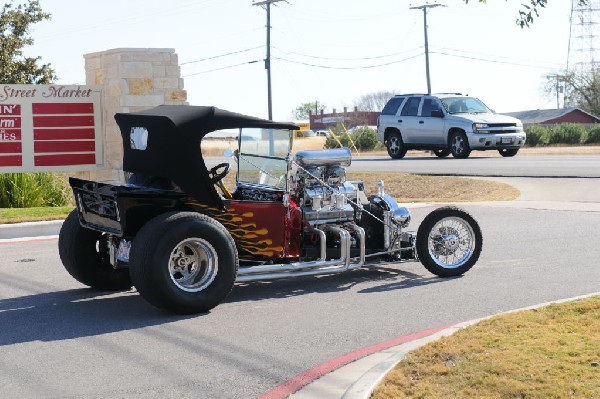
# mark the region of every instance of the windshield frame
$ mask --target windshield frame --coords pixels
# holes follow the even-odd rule
[[[289,176],[291,169],[291,151],[293,143],[293,135],[291,130],[285,129],[255,128],[239,128],[238,144],[236,184],[253,185],[258,185],[285,191],[287,193],[289,189]]]

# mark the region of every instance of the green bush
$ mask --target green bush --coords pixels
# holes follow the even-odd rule
[[[585,141],[585,144],[589,144],[600,143],[600,126],[593,128],[589,131]]]
[[[526,136],[526,145],[533,147],[544,144],[544,140],[548,135],[548,129],[540,125],[532,125],[525,128]]]
[[[71,193],[67,178],[64,174],[44,173],[6,173],[0,175],[0,207],[5,208],[23,208],[48,206],[50,207],[67,205],[71,197]]]
[[[566,123],[554,126],[550,129],[549,136],[548,144],[579,144],[582,142],[582,138],[586,137],[587,133],[585,129],[581,124]]]
[[[350,138],[359,151],[367,151],[375,149],[379,145],[376,134],[374,130],[367,127],[360,127],[348,135],[343,127],[341,125],[331,130],[336,137],[331,136],[327,137],[324,147],[327,148],[340,148],[340,142],[342,147],[347,147],[354,151]]]

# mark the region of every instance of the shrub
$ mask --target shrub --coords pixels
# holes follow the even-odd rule
[[[21,208],[47,206],[64,206],[68,204],[71,194],[66,176],[62,174],[44,173],[8,173],[4,174],[0,174],[0,207],[7,208]]]
[[[548,144],[578,144],[582,142],[582,137],[586,137],[586,130],[581,124],[566,123],[555,126],[550,129],[550,133],[549,137]]]
[[[342,125],[338,125],[335,129],[332,129],[333,134],[337,137],[328,136],[324,145],[325,148],[332,148],[347,147],[353,150],[352,141],[355,147],[360,151],[366,151],[375,149],[378,145],[376,133],[374,130],[367,127],[360,127],[348,135]]]
[[[538,125],[532,125],[525,128],[526,136],[527,136],[526,140],[526,144],[529,146],[534,147],[538,145],[544,144],[543,139],[548,136],[548,129],[542,126]]]
[[[376,132],[372,129],[366,127],[362,127],[358,129],[353,133],[353,139],[358,149],[362,151],[373,150],[376,146],[378,142],[377,139]]]
[[[592,128],[588,133],[585,143],[586,144],[600,143],[600,125],[596,127]]]

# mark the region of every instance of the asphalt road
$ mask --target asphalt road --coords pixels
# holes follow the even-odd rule
[[[227,300],[208,314],[191,317],[172,316],[150,306],[134,292],[101,295],[85,288],[70,278],[59,262],[55,240],[0,244],[0,397],[57,398],[106,398],[110,397],[179,398],[254,398],[317,364],[358,349],[410,333],[548,301],[596,292],[600,282],[599,247],[600,201],[572,201],[558,197],[551,203],[537,194],[516,202],[462,205],[480,222],[484,237],[483,252],[477,265],[462,278],[440,279],[430,274],[417,262],[376,269],[366,269],[333,276],[237,285]],[[413,230],[432,207],[413,208]],[[458,160],[432,161],[457,166]],[[582,178],[583,182],[597,183],[598,179]],[[564,182],[570,179],[546,179]],[[393,162],[404,165],[406,160]],[[507,165],[506,159],[496,158]]]
[[[483,152],[466,159],[440,158],[429,155],[411,155],[399,160],[394,160],[387,156],[364,156],[354,157],[348,171],[397,172],[438,175],[508,177],[551,177],[574,178],[600,178],[600,155],[540,155],[530,156],[520,155],[510,158],[503,158],[491,153]],[[209,168],[223,162],[232,162],[232,158],[218,157],[207,158],[206,163]]]
[[[472,157],[466,159],[440,158],[433,156],[412,156],[399,160],[394,160],[386,156],[371,157],[367,156],[353,158],[352,164],[349,169],[357,171],[390,172],[390,171],[421,174],[469,176],[520,177],[543,177],[600,178],[600,155],[560,155],[518,156],[510,158],[504,158],[490,155],[489,157],[484,156]]]

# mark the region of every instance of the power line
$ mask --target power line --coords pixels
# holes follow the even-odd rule
[[[250,61],[236,64],[222,67],[203,71],[198,72],[185,75],[182,76],[182,78],[194,76],[207,73],[223,70],[245,65],[260,62],[260,60],[252,60],[254,61]]]
[[[452,57],[461,58],[480,61],[502,64],[519,66],[523,66],[542,69],[555,69],[557,66],[545,66],[537,65],[522,63],[506,61],[486,59],[477,57],[461,55],[457,54],[452,54],[439,51],[431,51],[430,54],[436,54],[448,56]]]
[[[222,54],[197,60],[180,63],[181,66],[196,63],[214,59],[236,54],[242,53],[258,49],[263,47],[262,45],[258,46],[241,50]]]
[[[275,58],[278,60],[301,65],[313,67],[326,69],[345,70],[368,69],[386,66],[403,62],[419,57],[422,54],[418,54],[413,56],[405,58],[401,60],[393,61],[385,63],[374,65],[361,66],[353,67],[339,67],[323,65],[314,64],[277,57]]]
[[[415,51],[415,50],[419,50],[424,46],[420,46],[406,51],[395,53],[390,54],[380,55],[369,57],[358,57],[346,58],[326,57],[304,54],[292,51],[288,51],[272,46],[272,48],[288,55],[298,55],[303,57],[319,59],[326,60],[349,61],[364,60],[371,60],[376,59],[387,58]]]

